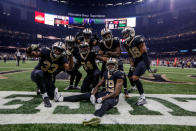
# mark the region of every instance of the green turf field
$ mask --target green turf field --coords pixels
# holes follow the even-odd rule
[[[185,84],[168,83],[155,83],[143,81],[143,82],[145,93],[152,94],[196,94],[196,78],[192,78],[187,76],[188,75],[195,75],[196,77],[196,69],[189,69],[173,68],[161,67],[157,67],[158,71],[157,74],[165,74],[168,79],[175,82],[191,82],[192,84],[183,83]],[[8,62],[6,63],[0,62],[0,72],[6,71],[17,70],[24,70],[24,72],[23,72],[4,75],[2,76],[7,77],[10,79],[4,79],[0,80],[0,90],[7,91],[34,91],[35,89],[35,84],[31,81],[30,77],[30,73],[37,63],[38,62],[32,62],[28,61],[24,64],[21,63],[21,67],[17,67],[15,62]],[[60,91],[64,91],[62,90],[69,85],[69,81],[64,81],[60,80],[56,82],[56,86],[58,87]],[[83,68],[80,68],[80,72],[81,71],[83,75],[82,80],[81,80],[79,85],[81,85],[83,79],[86,74],[83,70]],[[124,65],[125,71],[127,74],[129,69],[129,65]],[[148,71],[144,76],[148,76],[149,75]],[[128,87],[130,87],[130,83],[128,81]]]
[[[176,83],[159,83],[147,82],[142,80],[144,86],[144,90],[146,94],[196,94],[196,78],[188,77],[188,75],[196,75],[196,69],[189,69],[173,68],[161,67],[157,67],[158,71],[157,74],[164,74],[170,81],[177,82],[186,82],[182,84]],[[22,125],[0,125],[0,131],[17,130],[17,131],[26,130],[30,131],[39,130],[52,130],[50,131],[57,130],[100,130],[132,130],[136,131],[141,130],[155,130],[153,131],[162,130],[170,130],[174,131],[185,130],[189,130],[191,131],[196,130],[196,127],[186,126],[182,126],[160,125],[101,125],[98,127],[84,127],[83,125],[65,124],[26,124]],[[10,71],[17,70],[23,70],[24,72],[2,75],[0,73],[0,76],[7,77],[7,79],[0,79],[0,91],[35,91],[36,85],[31,81],[30,77],[30,73],[37,63],[38,62],[34,62],[28,61],[24,64],[21,63],[20,67],[17,67],[15,61],[4,63],[0,60],[0,72]],[[56,85],[59,89],[60,92],[64,92],[63,88],[68,87],[69,81],[57,80]],[[79,85],[81,85],[83,79],[86,74],[81,67],[80,69],[83,75],[82,79]],[[127,74],[129,69],[129,65],[124,65],[125,71]],[[148,71],[144,76],[148,76],[149,75]],[[130,83],[128,81],[128,87],[130,87]],[[71,92],[75,92],[77,90],[71,90]],[[133,92],[136,94],[138,92]]]

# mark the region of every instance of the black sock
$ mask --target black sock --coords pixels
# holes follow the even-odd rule
[[[140,95],[144,93],[143,86],[140,80],[137,80],[133,82],[136,84],[136,85]]]
[[[124,75],[123,84],[125,94],[126,92],[127,94],[127,80],[126,75]]]
[[[77,87],[81,79],[82,75],[78,70],[77,76],[76,74],[75,87]]]

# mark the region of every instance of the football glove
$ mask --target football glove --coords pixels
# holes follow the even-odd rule
[[[26,49],[26,53],[29,54],[33,51],[35,51],[39,49],[40,47],[40,45],[38,44],[31,44],[31,46],[30,46]]]
[[[65,51],[65,52],[67,56],[71,56],[73,54],[68,50]]]
[[[94,104],[95,104],[96,99],[95,96],[96,95],[91,95],[90,98],[91,103]]]
[[[32,51],[34,51],[38,49],[39,47],[40,49],[40,45],[38,44],[33,44],[30,46]]]
[[[149,69],[148,71],[151,73],[156,73],[157,71],[157,69]]]
[[[136,67],[131,66],[130,69],[131,72],[134,72],[135,68]]]
[[[97,99],[97,103],[101,104],[103,100],[101,97]]]

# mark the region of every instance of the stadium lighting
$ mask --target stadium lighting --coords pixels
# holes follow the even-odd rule
[[[109,6],[112,6],[114,4],[109,4],[111,3],[105,5]]]
[[[143,2],[143,0],[137,0],[139,1],[135,1],[137,2],[140,3],[138,2]]]
[[[114,5],[122,5],[122,3],[117,3]]]
[[[124,5],[127,5],[133,3],[131,2],[128,2],[124,3]]]
[[[67,1],[59,1],[62,3],[67,3]]]
[[[150,3],[156,1],[154,0],[149,0]]]

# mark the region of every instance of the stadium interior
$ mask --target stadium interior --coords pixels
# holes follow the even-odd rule
[[[86,28],[91,28],[96,40],[102,40],[101,31],[105,27],[110,29],[114,37],[120,38],[121,52],[121,57],[125,66],[125,72],[128,73],[129,69],[129,55],[125,48],[122,46],[125,40],[122,36],[122,30],[129,26],[133,27],[137,35],[143,35],[146,41],[145,42],[151,63],[151,67],[158,70],[157,75],[148,75],[151,73],[147,73],[141,78],[144,85],[145,94],[173,94],[196,95],[196,8],[196,0],[0,0],[0,91],[24,91],[35,92],[36,85],[31,81],[30,74],[38,62],[38,59],[26,57],[27,63],[21,63],[20,67],[16,67],[16,60],[15,53],[18,48],[24,56],[27,48],[33,44],[38,44],[42,47],[47,47],[51,48],[54,43],[58,41],[64,41],[65,37],[69,35],[76,36],[77,32],[81,32]],[[139,127],[137,124],[133,127],[125,123],[124,127],[116,125],[110,127],[112,122],[97,128],[82,128],[78,123],[65,122],[65,128],[62,124],[57,127],[58,123],[49,125],[42,122],[43,125],[34,125],[34,128],[31,127],[33,122],[26,126],[17,126],[17,123],[12,125],[1,123],[1,118],[2,110],[0,101],[0,130],[20,130],[25,129],[34,130],[76,130],[80,128],[83,130],[134,130],[196,130],[196,124],[184,124],[188,127],[178,124],[173,124],[167,127],[167,122],[160,126],[155,123],[151,124],[147,123],[148,126]],[[68,81],[57,80],[56,85],[60,92],[68,92],[63,89],[68,85]],[[17,77],[17,73],[12,75],[7,74],[3,76],[3,72],[14,70],[21,71],[21,78],[25,80],[23,82]],[[190,120],[195,120],[196,112],[190,110],[189,116],[194,116]],[[86,74],[83,69],[79,68],[82,73],[82,79],[78,85],[81,86],[83,78]],[[4,55],[8,61],[7,63],[3,62]],[[137,110],[142,110],[145,108],[139,108],[132,106]],[[100,49],[96,46],[94,50],[98,51]],[[196,100],[195,96],[190,101]],[[71,92],[79,92],[72,89]],[[183,99],[184,103],[189,100]],[[156,78],[158,82],[152,81]],[[128,88],[130,84],[128,80]]]

